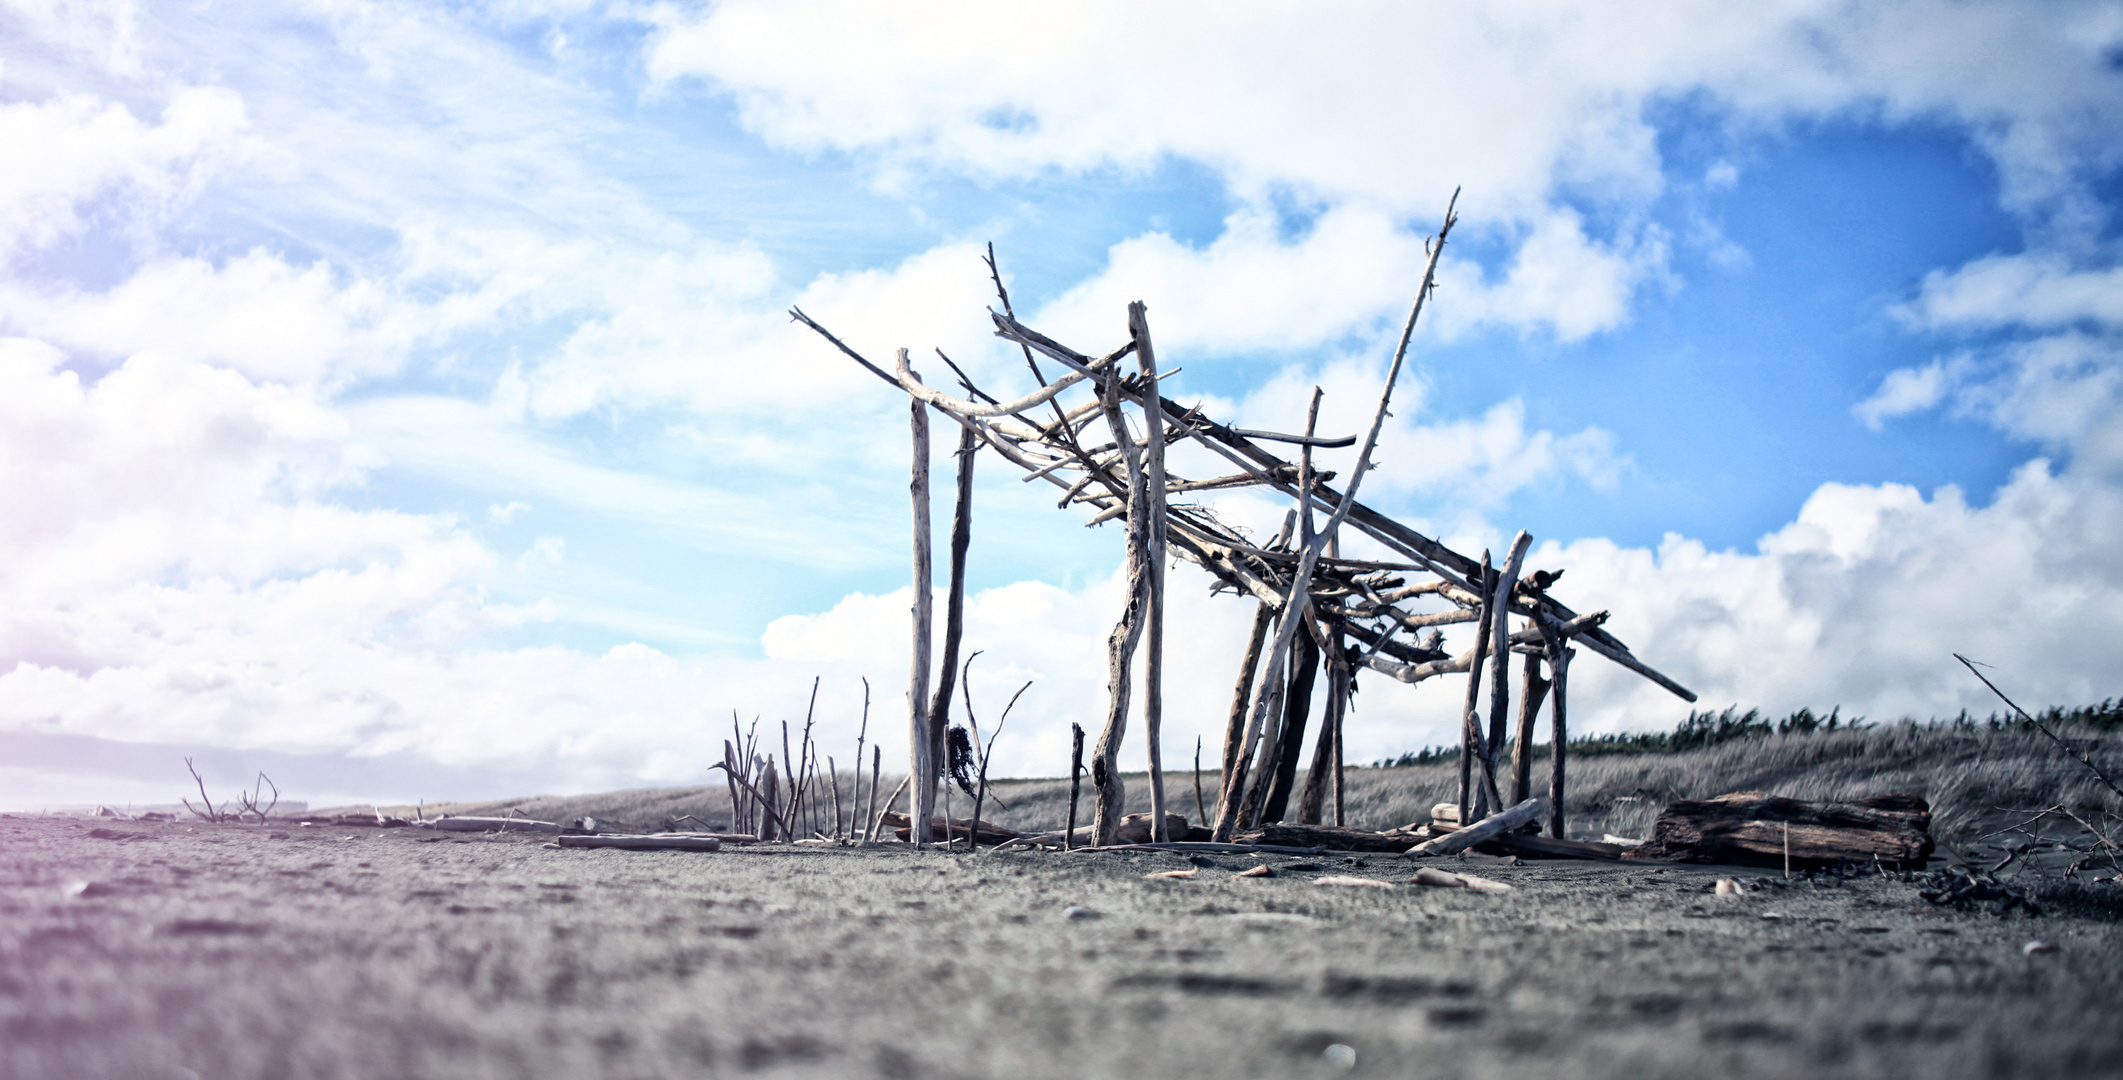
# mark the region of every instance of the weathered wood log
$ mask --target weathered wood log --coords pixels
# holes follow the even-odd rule
[[[1541,656],[1529,655],[1524,662],[1524,672],[1512,762],[1513,772],[1511,799],[1515,802],[1531,797],[1531,761],[1534,744],[1534,728],[1540,708],[1550,689],[1550,682],[1540,675]]]
[[[1257,830],[1237,834],[1234,842],[1295,847],[1311,847],[1329,850],[1376,852],[1400,854],[1423,838],[1402,831],[1380,832],[1328,826],[1281,823],[1265,823]]]
[[[1659,815],[1648,842],[1628,851],[1623,858],[1763,866],[1783,866],[1787,832],[1791,865],[1812,868],[1848,861],[1875,862],[1897,869],[1921,868],[1935,846],[1929,833],[1930,809],[1924,798],[1908,794],[1891,794],[1849,802],[1811,802],[1755,792],[1737,792],[1705,800],[1681,800],[1670,805]]]
[[[1454,854],[1505,832],[1514,830],[1537,817],[1542,807],[1542,800],[1534,797],[1472,825],[1424,842],[1408,850],[1405,854],[1412,856],[1426,856]]]
[[[1024,834],[981,820],[975,839],[978,843],[993,845],[1019,838]],[[901,813],[889,811],[883,815],[883,823],[894,830],[899,839],[908,840],[912,831],[912,819]],[[948,820],[948,840],[964,839],[974,832],[974,820],[967,818]],[[943,837],[946,833],[947,820],[939,815],[931,819],[931,836]]]
[[[1478,622],[1475,643],[1467,670],[1469,677],[1463,705],[1460,748],[1458,756],[1457,821],[1466,822],[1474,819],[1477,802],[1473,779],[1473,765],[1481,750],[1482,735],[1476,710],[1482,671],[1495,621],[1489,615],[1487,593],[1493,574],[1490,552],[1485,549],[1480,563],[1481,611],[1484,615]]]
[[[448,816],[428,820],[418,823],[417,827],[434,829],[440,831],[463,832],[514,831],[526,832],[559,833],[563,827],[557,823],[520,818],[457,816]],[[377,824],[372,820],[367,824]]]
[[[648,835],[589,836],[565,835],[558,838],[557,845],[562,848],[643,850],[669,850],[711,852],[720,850],[722,841],[716,836],[663,835]]]
[[[1475,847],[1485,853],[1515,855],[1527,858],[1565,858],[1610,861],[1621,859],[1629,848],[1623,845],[1562,839],[1509,830]]]

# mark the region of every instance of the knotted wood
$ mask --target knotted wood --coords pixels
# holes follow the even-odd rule
[[[1931,815],[1927,801],[1912,794],[1891,794],[1849,802],[1811,802],[1755,792],[1736,792],[1711,799],[1675,801],[1660,815],[1647,842],[1626,852],[1623,858],[1762,866],[1783,866],[1787,831],[1791,866],[1814,868],[1845,861],[1875,862],[1894,869],[1921,868],[1935,846],[1929,831]]]

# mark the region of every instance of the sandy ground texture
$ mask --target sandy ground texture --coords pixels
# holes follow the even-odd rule
[[[542,837],[0,817],[0,1075],[15,1080],[110,1078],[943,1077],[1910,1077],[2123,1075],[2123,939],[2110,904],[2011,917],[1929,906],[1909,883],[1873,875],[1713,896],[1719,868],[1442,860],[1515,886],[1509,895],[1319,883],[1332,875],[1404,883],[1414,868],[1400,857],[915,852],[775,847],[692,854],[547,849]],[[1192,878],[1145,879],[1150,872],[1192,869]],[[1236,876],[1265,861],[1274,877]]]

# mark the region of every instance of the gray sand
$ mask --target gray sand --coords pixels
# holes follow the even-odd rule
[[[423,831],[165,824],[0,818],[0,1075],[16,1080],[98,1077],[677,1077],[735,1075],[929,1077],[1391,1076],[1722,1077],[2082,1076],[2123,1074],[2123,939],[2110,919],[2055,911],[2037,919],[1932,908],[1906,882],[1873,876],[1714,898],[1715,868],[1444,860],[1518,887],[1506,897],[1402,886],[1390,890],[1315,885],[1331,873],[1403,882],[1414,868],[1399,857],[1190,857],[1165,853],[955,855],[781,847],[696,854],[553,850],[534,837],[440,837]],[[1207,863],[1193,879],[1147,881],[1144,873]],[[1259,861],[1283,868],[1269,880],[1233,876]]]

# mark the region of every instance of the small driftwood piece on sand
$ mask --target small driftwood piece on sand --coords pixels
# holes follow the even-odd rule
[[[522,818],[452,816],[431,819],[418,823],[415,827],[455,832],[483,832],[506,831],[556,833],[563,831],[561,824]]]
[[[1114,834],[1115,844],[1096,845],[1093,825],[1080,827],[1069,833],[1055,832],[1021,835],[1027,843],[1064,844],[1074,849],[1109,849],[1154,843],[1149,813],[1128,814],[1119,821]],[[1167,813],[1165,818],[1167,836],[1186,837],[1192,832],[1184,815]]]
[[[1657,819],[1650,840],[1626,853],[1623,858],[1780,867],[1786,861],[1786,835],[1791,866],[1818,867],[1844,861],[1877,862],[1891,869],[1921,868],[1935,846],[1929,833],[1930,809],[1926,800],[1911,794],[1891,794],[1849,802],[1811,802],[1774,796],[1761,792],[1738,792],[1706,800],[1685,800],[1672,803]]]
[[[660,851],[666,850],[711,852],[720,850],[722,843],[721,837],[712,835],[655,834],[651,835],[615,835],[611,836],[563,835],[556,842],[562,849],[597,849],[606,848],[627,850]]]
[[[1543,805],[1543,799],[1530,798],[1518,804],[1468,827],[1459,829],[1410,848],[1404,853],[1410,856],[1425,856],[1453,854],[1517,828],[1538,817]]]

